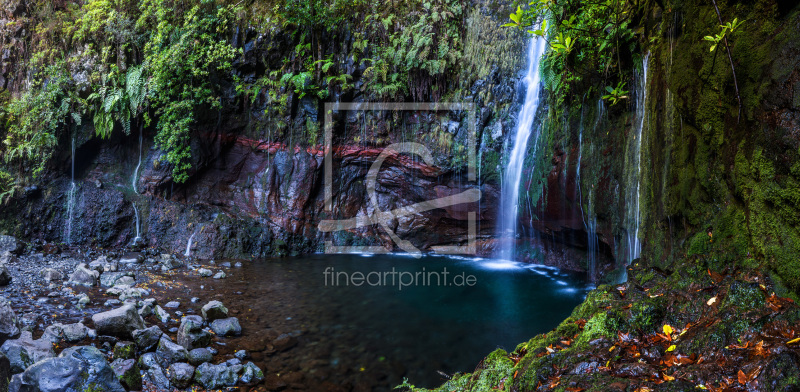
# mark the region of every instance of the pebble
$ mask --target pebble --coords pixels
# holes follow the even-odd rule
[[[223,279],[227,277],[227,275],[222,271],[219,272],[212,277],[215,279]]]

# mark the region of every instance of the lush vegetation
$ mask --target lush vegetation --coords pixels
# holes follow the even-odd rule
[[[131,133],[135,128],[154,128],[157,144],[164,152],[162,158],[171,169],[173,181],[184,182],[190,177],[192,165],[191,140],[199,120],[229,104],[267,100],[265,115],[284,126],[292,101],[307,98],[324,100],[337,93],[362,93],[371,99],[436,100],[456,82],[453,78],[462,55],[463,4],[456,0],[421,0],[395,3],[393,7],[375,8],[365,0],[244,0],[68,0],[55,2],[38,0],[4,29],[10,34],[18,26],[32,32],[25,38],[27,49],[11,48],[12,61],[19,65],[15,81],[8,88],[14,93],[3,95],[2,123],[3,153],[7,175],[14,179],[10,184],[21,184],[41,174],[53,155],[56,146],[82,132],[93,132],[96,137],[108,138],[115,132]],[[245,60],[244,39],[252,40],[258,35],[271,45],[290,44],[280,60],[261,59],[258,73],[241,75],[235,64]],[[362,81],[357,89],[352,82],[355,69]],[[306,128],[315,135],[318,125],[309,123]]]

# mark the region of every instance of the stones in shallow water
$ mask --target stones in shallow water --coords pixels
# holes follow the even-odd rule
[[[142,380],[139,368],[134,359],[116,359],[110,364],[115,375],[123,386],[128,390],[141,390],[142,386]]]
[[[212,277],[215,279],[223,279],[227,277],[226,273],[223,271],[221,271],[219,272]]]
[[[233,317],[228,318],[215,320],[211,323],[211,327],[214,332],[219,336],[237,336],[241,335],[242,330],[237,318]]]
[[[193,377],[195,368],[191,365],[186,363],[176,363],[169,366],[166,373],[169,380],[174,387],[181,388],[186,388],[190,384]]]
[[[105,312],[99,313],[91,316],[98,334],[116,336],[126,338],[131,337],[131,333],[135,330],[144,328],[144,322],[133,304],[127,304],[122,307]]]
[[[203,321],[201,317],[196,315],[191,315],[183,318],[177,333],[177,340],[178,344],[184,347],[188,350],[192,350],[196,348],[208,346],[211,342],[211,334],[202,329]]]
[[[157,326],[153,326],[143,329],[134,330],[132,334],[134,341],[139,348],[144,351],[148,351],[157,345],[163,334],[162,330]]]
[[[8,340],[0,347],[0,352],[9,359],[12,373],[20,373],[36,362],[55,356],[51,342],[46,339],[33,340],[32,335],[29,331],[23,331],[18,339]]]
[[[203,268],[200,268],[198,272],[201,277],[210,277],[214,274],[213,273],[211,270]]]
[[[62,391],[72,390],[76,391],[99,390],[106,392],[126,392],[103,355],[97,348],[90,346],[79,346],[66,349],[57,358],[51,358],[38,362],[26,369],[24,373],[18,374],[13,377],[9,386],[9,391]]]
[[[215,300],[209,302],[201,308],[201,313],[203,317],[207,322],[211,322],[218,319],[227,318],[228,314],[228,309],[219,301]]]
[[[235,352],[234,356],[239,359],[242,360],[243,360],[249,357],[249,354],[244,350],[239,350]]]
[[[293,336],[289,334],[280,334],[272,343],[273,347],[278,351],[284,351],[289,349],[293,347],[297,344],[297,339]]]
[[[197,366],[203,363],[212,362],[213,356],[210,350],[206,348],[197,348],[188,352],[188,360],[191,365]]]

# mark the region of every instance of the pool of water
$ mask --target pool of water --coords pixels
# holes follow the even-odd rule
[[[244,329],[244,336],[226,340],[227,347],[249,349],[256,363],[266,368],[267,389],[283,387],[314,390],[388,390],[406,378],[416,386],[430,387],[440,384],[446,374],[473,371],[484,356],[499,347],[510,351],[535,335],[553,329],[583,300],[588,287],[581,277],[547,267],[497,260],[426,256],[419,259],[401,255],[314,255],[301,257],[253,261],[229,270],[229,278],[222,280],[201,279],[190,282],[184,296],[201,296],[202,300],[219,299],[236,312]],[[277,344],[275,338],[288,333],[292,347],[282,350],[286,337]]]

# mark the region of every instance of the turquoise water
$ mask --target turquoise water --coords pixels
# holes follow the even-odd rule
[[[230,346],[248,346],[256,359],[278,380],[288,377],[297,384],[315,390],[328,382],[352,390],[387,390],[407,377],[412,384],[428,387],[439,385],[451,373],[473,371],[482,358],[497,348],[512,350],[535,335],[553,329],[584,299],[588,285],[581,277],[547,267],[496,260],[425,256],[419,259],[401,255],[315,255],[303,257],[247,262],[242,269],[232,269],[228,282],[214,282],[209,289],[229,292],[223,301],[233,309],[250,309],[240,316],[246,335]],[[275,352],[270,343],[279,332],[296,336],[297,345],[282,352]],[[353,286],[352,276],[358,284],[359,271],[365,277],[360,286]]]

